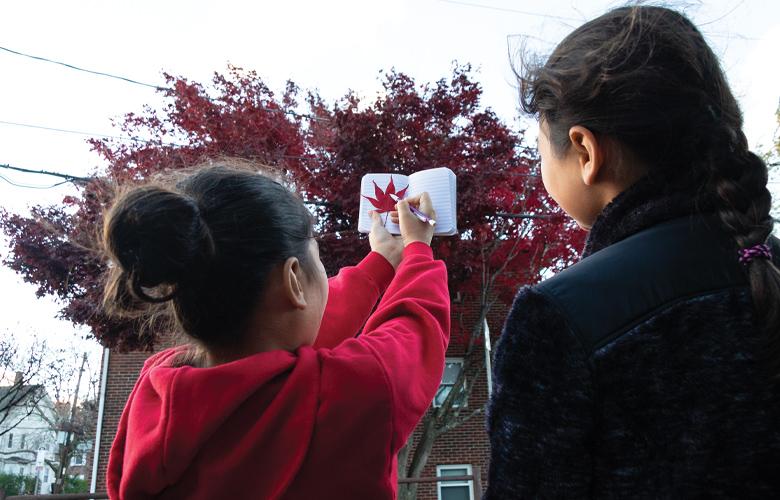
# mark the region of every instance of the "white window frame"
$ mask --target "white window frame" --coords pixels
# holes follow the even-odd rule
[[[469,490],[469,500],[475,500],[474,487],[474,480],[468,481],[437,481],[437,499],[442,500],[442,487],[447,488],[448,486],[457,487],[468,486]],[[436,465],[436,474],[437,478],[442,476],[440,472],[444,470],[461,469],[466,469],[466,475],[473,475],[472,465],[468,464],[461,464],[457,465],[450,464],[446,465]],[[450,484],[444,484],[445,482]]]
[[[448,363],[459,363],[462,371],[464,366],[464,358],[460,357],[446,357],[445,360],[445,365]],[[462,405],[455,401],[453,404],[453,408],[468,408],[468,397],[464,397],[464,401]],[[436,408],[442,406],[436,402],[436,397],[435,395],[432,402],[432,406]],[[463,389],[465,390],[467,380],[464,376]],[[439,390],[443,384],[443,379],[439,385],[437,389],[437,395]],[[454,383],[451,388],[454,389]]]
[[[76,449],[73,454],[70,461],[70,466],[82,466],[86,465],[86,453],[82,450]],[[78,461],[75,459],[79,459]]]

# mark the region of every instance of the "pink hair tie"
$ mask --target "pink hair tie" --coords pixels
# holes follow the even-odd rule
[[[743,264],[748,264],[756,258],[761,258],[771,260],[772,254],[770,247],[766,244],[758,244],[751,247],[742,249],[739,250],[739,261]]]

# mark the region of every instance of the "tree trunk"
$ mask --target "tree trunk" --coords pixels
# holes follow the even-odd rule
[[[404,478],[408,477],[408,470],[409,458],[412,447],[413,435],[410,435],[406,443],[399,452],[397,462],[398,478]],[[407,490],[409,490],[410,485],[406,484],[399,484],[398,489],[398,498],[401,500],[407,500]]]
[[[421,474],[427,462],[437,435],[435,414],[431,413],[423,420],[423,430],[417,443],[413,457],[407,471],[406,477],[420,477]],[[403,496],[399,495],[399,500],[416,500],[417,488],[419,483],[413,483],[406,485],[403,489]]]

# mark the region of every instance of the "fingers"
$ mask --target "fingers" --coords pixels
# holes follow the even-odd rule
[[[399,210],[409,211],[409,205],[413,206],[435,220],[436,214],[430,196],[427,191],[416,196],[403,199],[398,201],[396,205],[396,210],[389,213],[389,220],[395,224],[399,224],[400,220],[399,214]]]
[[[403,200],[416,207],[419,207],[422,196],[426,193],[422,193],[422,194],[414,196],[415,197],[408,197]]]
[[[431,216],[435,215],[433,208],[432,200],[427,192],[425,192],[420,195],[419,208],[421,211]]]
[[[436,216],[430,196],[426,191],[416,196],[407,198],[403,200],[399,201],[399,204],[402,202],[407,202],[408,204],[413,206],[430,217],[434,219]],[[399,205],[395,206],[398,207]]]
[[[382,225],[382,221],[381,217],[377,211],[373,210],[372,209],[369,213],[371,217],[372,221],[372,226]]]
[[[399,201],[396,206],[401,234],[405,246],[415,242],[421,242],[430,245],[434,230],[432,226],[424,221],[425,218],[418,213],[413,213],[411,209],[413,207],[416,212],[421,212],[426,215],[431,216],[433,211],[430,198],[425,192],[420,195]]]
[[[382,234],[383,230],[386,230],[384,222],[380,214],[376,211],[373,210],[369,212],[372,222],[370,233],[370,236],[374,237],[378,237],[378,235]]]
[[[410,209],[410,200],[414,200],[414,198],[409,199],[405,199],[401,200],[396,204],[396,213],[400,224],[400,220],[408,218],[415,218]]]

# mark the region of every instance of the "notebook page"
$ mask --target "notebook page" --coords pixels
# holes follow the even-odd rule
[[[377,200],[377,195],[374,183],[385,193],[392,179],[396,194],[408,186],[409,180],[406,176],[400,174],[370,173],[364,176],[361,181],[360,201],[358,227],[358,231],[362,233],[369,233],[372,225],[372,220],[368,212],[377,209],[367,197]],[[386,222],[385,226],[391,234],[400,234],[400,227],[392,222],[389,217],[389,213],[380,213],[380,217]],[[409,196],[407,191],[405,196]]]
[[[417,172],[409,176],[410,187],[407,196],[415,196],[424,192],[428,192],[432,200],[434,209],[436,213],[436,225],[435,234],[444,235],[452,235],[457,233],[456,176],[451,170],[445,167],[441,167]]]

